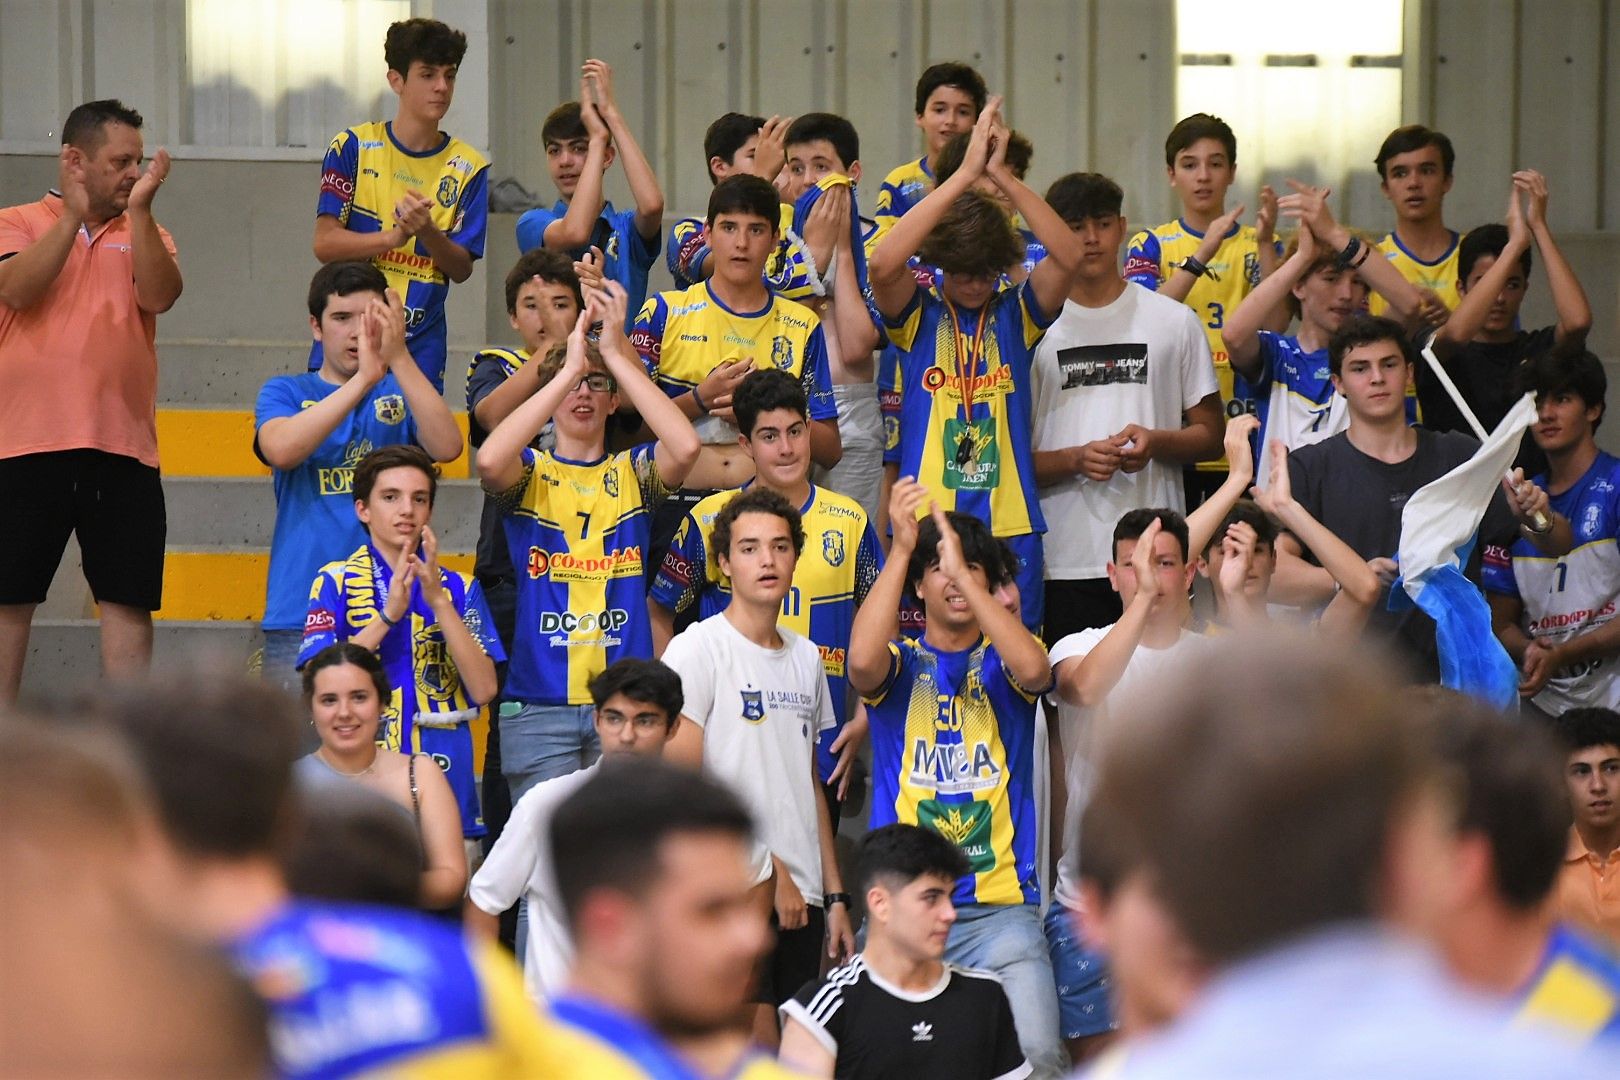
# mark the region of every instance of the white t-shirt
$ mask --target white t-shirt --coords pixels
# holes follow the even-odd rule
[[[537,783],[515,805],[499,839],[471,881],[468,896],[479,909],[490,915],[500,915],[521,897],[527,901],[528,929],[523,968],[525,987],[531,1000],[542,1005],[563,988],[574,950],[552,868],[550,824],[557,807],[591,778],[599,767],[599,761],[586,768]]]
[[[1092,775],[1092,757],[1099,726],[1110,722],[1110,705],[1125,703],[1167,680],[1194,668],[1213,645],[1212,638],[1184,629],[1178,641],[1164,649],[1138,646],[1127,663],[1123,675],[1104,701],[1089,709],[1070,704],[1053,692],[1050,697],[1056,706],[1065,761],[1066,805],[1063,836],[1065,840],[1058,866],[1054,898],[1073,910],[1080,907],[1076,858],[1081,837],[1077,837],[1080,818],[1089,797]],[[1048,656],[1055,671],[1061,661],[1087,656],[1111,630],[1113,626],[1087,629],[1065,636],[1053,645]]]
[[[1086,308],[1069,299],[1037,349],[1033,367],[1033,446],[1036,451],[1056,450],[1110,437],[1132,422],[1151,429],[1180,429],[1185,411],[1218,389],[1206,334],[1191,308],[1134,284],[1128,284],[1120,296],[1104,308]],[[1050,579],[1069,580],[1104,577],[1111,556],[1111,535],[1120,516],[1135,508],[1165,507],[1184,513],[1182,467],[1153,461],[1137,473],[1118,472],[1105,484],[1074,476],[1040,489],[1040,504],[1048,526],[1044,576]]]
[[[770,875],[772,854],[782,860],[807,903],[822,905],[821,858],[816,800],[822,798],[813,773],[814,750],[820,731],[834,727],[834,717],[820,653],[809,640],[779,626],[783,647],[771,651],[748,640],[721,613],[692,625],[672,640],[662,660],[681,676],[685,704],[681,713],[704,729],[704,770],[728,784],[743,800],[756,822],[755,866],[757,883]]]

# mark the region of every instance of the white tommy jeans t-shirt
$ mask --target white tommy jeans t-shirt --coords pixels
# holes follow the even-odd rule
[[[1158,649],[1137,645],[1120,680],[1100,705],[1087,709],[1063,701],[1054,690],[1050,696],[1057,709],[1062,748],[1053,747],[1052,753],[1064,753],[1066,787],[1065,842],[1058,865],[1054,898],[1073,910],[1080,907],[1077,868],[1078,849],[1085,839],[1078,835],[1080,818],[1089,797],[1093,750],[1100,725],[1130,723],[1129,703],[1166,680],[1195,668],[1213,645],[1213,639],[1185,629],[1178,640],[1167,648]],[[1053,645],[1048,656],[1055,671],[1061,661],[1087,656],[1103,639],[1112,627],[1086,629],[1066,636]]]
[[[770,876],[772,853],[782,861],[808,904],[822,906],[822,881],[817,802],[822,797],[812,771],[818,732],[834,727],[834,716],[820,653],[809,640],[779,626],[783,646],[772,651],[747,640],[721,613],[692,625],[672,640],[662,660],[681,676],[684,698],[683,714],[704,729],[704,770],[728,784],[742,799],[754,817],[757,833],[755,852],[756,883]]]
[[[1129,282],[1119,297],[1104,308],[1086,308],[1069,299],[1037,349],[1033,367],[1033,448],[1037,451],[1057,450],[1111,437],[1132,422],[1149,429],[1180,429],[1184,411],[1218,390],[1206,334],[1191,308]],[[1071,580],[1103,577],[1112,554],[1110,540],[1118,518],[1131,509],[1162,507],[1185,512],[1182,466],[1152,461],[1135,474],[1118,470],[1106,484],[1074,476],[1040,489],[1040,505],[1048,526],[1044,573],[1048,579]]]

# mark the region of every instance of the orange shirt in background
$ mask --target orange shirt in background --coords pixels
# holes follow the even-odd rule
[[[1620,947],[1620,850],[1611,852],[1606,863],[1600,862],[1597,856],[1588,850],[1576,829],[1572,827],[1564,864],[1557,882],[1556,900],[1560,917],[1603,936]]]

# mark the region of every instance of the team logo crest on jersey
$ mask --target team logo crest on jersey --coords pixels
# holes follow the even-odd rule
[[[406,407],[402,395],[390,395],[379,397],[374,403],[374,413],[377,420],[382,423],[389,425],[398,425],[404,421],[406,414]]]
[[[784,370],[791,368],[793,361],[793,346],[791,340],[785,336],[779,335],[774,337],[772,344],[771,362],[776,368]]]
[[[460,179],[454,176],[442,176],[437,187],[437,200],[441,206],[448,208],[454,205],[460,190]]]
[[[843,534],[835,530],[825,530],[822,536],[823,557],[829,566],[840,567],[845,560],[846,552]]]
[[[1601,507],[1595,503],[1586,505],[1581,526],[1581,532],[1584,537],[1589,539],[1598,535],[1601,524]]]
[[[612,498],[618,498],[620,493],[620,483],[617,471],[610,470],[603,475],[603,488],[607,495]]]
[[[744,690],[740,692],[742,705],[742,720],[756,724],[763,722],[765,716],[762,695],[762,691],[754,691]]]
[[[460,687],[459,674],[448,656],[445,644],[435,625],[423,627],[413,635],[413,663],[418,687],[433,701],[448,702]]]
[[[947,804],[931,799],[920,801],[917,808],[919,826],[934,830],[957,846],[968,858],[972,873],[980,873],[993,869],[995,860],[991,840],[991,822],[988,803],[979,801],[963,804]]]
[[[1261,273],[1257,252],[1249,252],[1244,255],[1243,266],[1243,276],[1251,289],[1259,284]]]

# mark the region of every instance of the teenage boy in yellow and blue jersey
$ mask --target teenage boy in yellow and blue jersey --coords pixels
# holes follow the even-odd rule
[[[884,468],[891,484],[898,475],[915,476],[948,508],[976,516],[1011,547],[1021,563],[1018,579],[1026,625],[1038,629],[1042,619],[1044,521],[1037,496],[1031,444],[1031,374],[1035,347],[1062,308],[1080,259],[1080,241],[1042,198],[1017,179],[1004,160],[1010,135],[999,119],[1000,98],[993,98],[980,116],[962,166],[894,226],[873,251],[868,268],[872,291],[892,343],[901,351],[888,384],[881,387],[887,437]],[[1023,245],[1006,213],[994,199],[969,189],[984,175],[992,180],[1045,245],[1048,253],[1020,285],[997,289],[1004,273],[1023,259]],[[907,261],[915,254],[943,271],[940,285],[926,290],[917,283]]]
[[[336,135],[324,159],[313,246],[320,263],[368,259],[381,270],[405,303],[409,349],[424,372],[442,392],[446,357],[445,303],[450,283],[466,281],[484,250],[487,215],[488,161],[474,149],[438,128],[452,101],[458,69],[466,50],[466,35],[432,19],[415,18],[390,25],[385,44],[388,84],[400,99],[394,121],[365,123]],[[322,367],[321,343],[316,341],[310,353],[309,371]]]
[[[879,237],[922,200],[935,185],[935,165],[941,150],[953,136],[970,130],[986,105],[987,90],[983,77],[971,66],[955,62],[933,64],[921,74],[915,88],[915,123],[925,136],[926,152],[921,158],[899,165],[886,176],[879,192],[874,213]]]
[[[955,884],[956,913],[944,957],[948,963],[991,970],[1000,978],[1011,1004],[1022,1048],[1037,1076],[1058,1076],[1064,1067],[1052,966],[1041,922],[1037,861],[1034,735],[1039,697],[1051,685],[1051,668],[1042,644],[991,592],[1005,583],[1005,548],[982,522],[968,514],[943,512],[932,489],[907,476],[896,481],[891,494],[892,544],[888,561],[855,618],[848,658],[849,682],[867,703],[872,745],[873,795],[870,825],[913,824],[939,832],[961,849],[972,869]],[[904,593],[921,606],[927,619],[921,638],[901,637],[898,610]]]
[[[781,615],[780,623],[814,643],[821,653],[836,725],[821,735],[817,747],[817,767],[835,824],[841,802],[837,786],[846,776],[866,732],[864,717],[852,712],[846,676],[846,656],[853,619],[882,566],[882,551],[866,514],[853,499],[810,482],[807,403],[801,386],[782,371],[763,371],[751,373],[739,387],[735,400],[740,443],[755,463],[756,475],[743,489],[757,485],[780,493],[801,515],[805,541]],[[730,580],[720,568],[710,539],[716,518],[739,490],[726,490],[707,497],[695,506],[680,525],[651,588],[649,607],[656,650],[661,655],[675,629],[675,619],[696,605],[699,620],[720,613],[730,601]],[[859,725],[846,735],[846,723],[855,718]]]
[[[1454,181],[1455,150],[1447,135],[1420,125],[1406,125],[1391,132],[1380,146],[1375,162],[1381,180],[1380,187],[1396,213],[1396,226],[1377,245],[1376,250],[1417,289],[1436,296],[1447,310],[1455,310],[1461,300],[1457,268],[1461,233],[1448,228],[1443,221],[1443,202]],[[1383,296],[1369,297],[1369,313],[1380,316],[1389,313]]]
[[[598,753],[589,681],[619,657],[651,657],[652,646],[646,613],[646,563],[653,510],[685,479],[700,450],[697,435],[676,406],[648,378],[623,332],[626,291],[615,281],[592,293],[564,348],[554,347],[540,363],[541,388],[496,426],[477,453],[477,469],[484,488],[502,501],[508,542],[517,581],[515,628],[500,718],[502,765],[515,803],[537,781],[566,774],[591,763]],[[607,420],[620,406],[621,393],[659,439],[612,455],[605,450]],[[530,444],[548,420],[554,421],[555,448],[535,451]],[[602,322],[600,347],[587,344],[585,331],[592,323]]]

